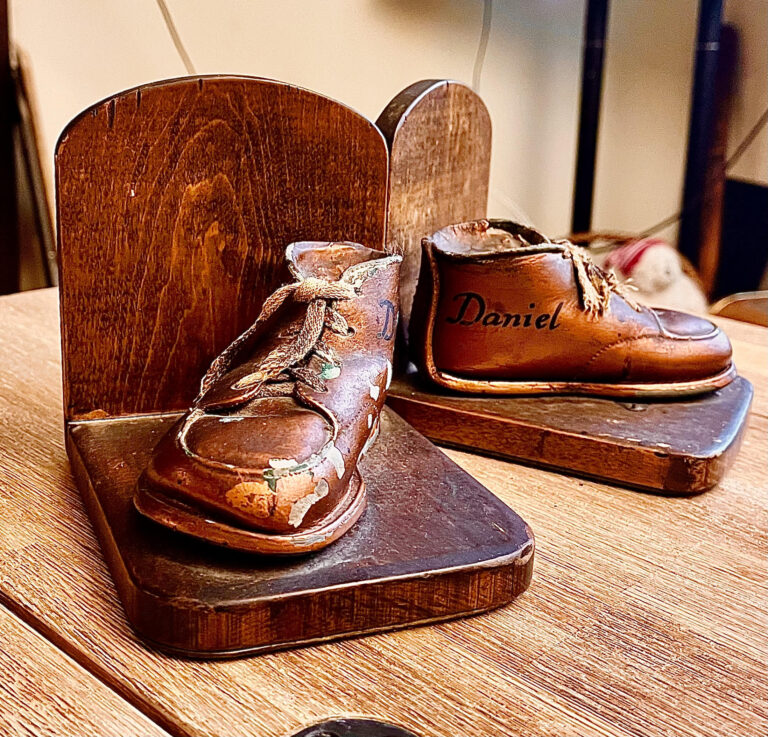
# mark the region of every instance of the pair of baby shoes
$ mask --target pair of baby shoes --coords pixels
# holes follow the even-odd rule
[[[357,520],[365,507],[365,486],[357,465],[377,436],[381,411],[391,379],[399,299],[399,257],[351,243],[303,243],[289,245],[286,259],[296,282],[281,287],[267,299],[256,322],[217,357],[204,377],[196,401],[159,443],[137,486],[134,502],[139,512],[168,527],[221,545],[268,554],[299,553],[320,549],[342,536]],[[551,241],[536,230],[506,221],[479,221],[444,228],[423,242],[422,266],[410,319],[408,346],[422,374],[443,388],[468,393],[510,394],[573,393],[625,397],[681,396],[710,391],[728,384],[735,375],[728,339],[716,326],[700,317],[638,305],[612,275],[592,264],[584,250],[564,241]]]

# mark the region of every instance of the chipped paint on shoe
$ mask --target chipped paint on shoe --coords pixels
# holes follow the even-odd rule
[[[337,450],[332,443],[328,443],[318,452],[311,455],[305,460],[300,462],[294,459],[270,459],[270,468],[263,469],[262,473],[269,486],[273,491],[277,491],[277,483],[279,479],[302,474],[315,468],[324,461],[333,450]]]
[[[328,451],[326,455],[328,459],[333,465],[336,473],[339,479],[343,477],[346,469],[344,459],[342,454],[334,444]]]
[[[377,417],[373,424],[373,426],[369,432],[369,436],[364,446],[359,455],[359,459],[363,458],[368,451],[370,449],[377,439],[380,431],[380,417]]]
[[[321,369],[319,376],[323,380],[331,380],[336,378],[340,375],[341,371],[340,367],[336,365],[331,363],[326,362],[322,364]]]
[[[233,507],[261,518],[269,517],[274,507],[275,494],[264,481],[249,481],[239,483],[227,491],[225,497],[228,503]]]
[[[325,479],[321,479],[316,485],[313,492],[299,499],[293,503],[288,519],[289,524],[294,527],[299,527],[310,507],[327,495],[329,491],[329,487],[328,483]]]

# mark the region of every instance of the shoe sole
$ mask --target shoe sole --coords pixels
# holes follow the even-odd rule
[[[184,534],[218,545],[242,551],[271,555],[292,555],[313,552],[330,544],[347,532],[358,520],[366,506],[365,484],[357,470],[351,480],[343,501],[342,507],[313,527],[294,533],[270,533],[254,531],[214,519],[212,516],[193,506],[167,496],[148,486],[139,485],[134,496],[134,505],[141,514],[164,526]]]
[[[437,370],[436,382],[443,387],[463,393],[505,395],[574,394],[618,398],[668,398],[690,396],[717,390],[729,384],[737,376],[735,367],[732,363],[726,370],[714,376],[692,381],[682,382],[626,384],[606,383],[485,380],[468,379]]]

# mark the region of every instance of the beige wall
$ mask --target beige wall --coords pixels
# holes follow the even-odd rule
[[[482,0],[167,0],[198,72],[254,74],[292,82],[341,100],[374,119],[393,94],[419,78],[440,77],[470,81],[482,20]],[[525,215],[553,235],[568,231],[573,176],[584,3],[579,0],[495,0],[493,23],[480,90],[494,119],[494,137],[490,213],[497,216]],[[679,207],[689,106],[697,0],[612,0],[601,133],[596,176],[595,227],[640,230]],[[184,74],[154,0],[124,2],[97,0],[11,0],[12,34],[32,61],[48,167],[56,138],[66,122],[83,108],[111,93],[144,82]],[[744,33],[739,96],[731,133],[733,147],[766,106],[768,0],[728,0],[726,14]],[[736,169],[736,176],[765,182],[768,171],[767,135],[763,135]]]

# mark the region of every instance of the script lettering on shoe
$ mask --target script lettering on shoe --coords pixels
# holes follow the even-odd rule
[[[384,317],[384,324],[378,333],[377,337],[384,339],[386,341],[390,341],[394,337],[397,320],[397,312],[393,303],[389,300],[384,299],[379,301],[379,305],[384,308],[385,312]]]
[[[486,311],[486,301],[481,295],[474,292],[462,292],[453,296],[452,302],[458,302],[456,315],[446,317],[446,322],[450,324],[458,324],[463,326],[478,325],[486,327],[516,327],[554,330],[561,326],[557,319],[565,303],[559,302],[551,312],[536,311],[536,303],[528,303],[528,312]]]

